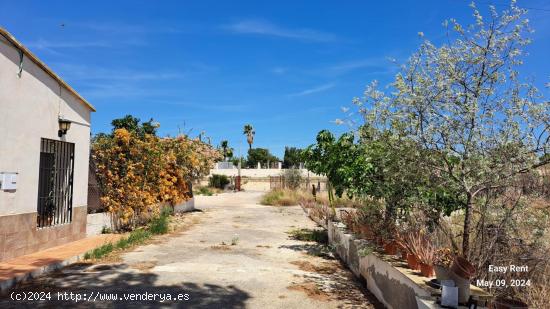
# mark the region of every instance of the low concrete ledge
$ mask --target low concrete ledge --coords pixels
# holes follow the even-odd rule
[[[421,276],[407,267],[406,263],[390,256],[374,252],[363,256],[361,251],[367,248],[369,244],[366,240],[356,239],[347,229],[343,223],[328,221],[327,226],[329,242],[334,248],[339,257],[357,277],[363,278],[369,291],[382,303],[389,309],[414,309],[441,308],[437,303],[437,298],[440,294],[439,290],[433,288],[426,284],[429,279]],[[491,296],[478,287],[471,286],[472,295],[479,300],[487,300]],[[481,309],[485,307],[477,306]]]
[[[87,214],[86,230],[86,234],[88,237],[90,236],[102,234],[104,228],[113,229],[113,223],[111,214],[107,212],[101,213]]]
[[[193,196],[191,199],[187,200],[187,201],[174,206],[174,212],[181,213],[185,212],[189,212],[195,210],[195,201]]]

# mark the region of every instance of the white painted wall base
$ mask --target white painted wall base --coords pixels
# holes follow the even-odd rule
[[[86,235],[89,236],[97,235],[101,234],[103,229],[106,228],[113,230],[113,224],[111,216],[108,212],[101,213],[89,214],[87,216]],[[187,201],[174,206],[174,212],[180,213],[192,211],[195,209],[194,204],[194,197]]]
[[[195,204],[194,197],[193,197],[187,201],[174,206],[174,211],[178,213],[189,212],[194,210],[195,208]]]
[[[101,234],[104,227],[112,230],[112,222],[110,213],[106,212],[102,213],[89,214],[87,215],[86,234],[88,236],[98,235]]]

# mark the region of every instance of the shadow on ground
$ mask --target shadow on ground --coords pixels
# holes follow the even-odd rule
[[[305,272],[301,277],[304,279],[303,283],[295,284],[290,288],[303,291],[309,295],[316,296],[323,295],[329,299],[338,300],[344,303],[346,308],[366,308],[383,309],[384,307],[366,287],[365,282],[362,282],[351,273],[347,268],[335,255],[332,249],[328,244],[328,235],[326,230],[316,229],[296,229],[288,232],[289,238],[301,241],[304,243],[289,245],[283,245],[278,247],[301,252],[312,257],[318,257],[322,259],[309,258],[305,260],[295,261],[292,263]]]
[[[328,245],[328,235],[326,230],[318,229],[295,229],[288,232],[290,240],[291,239],[297,240],[305,242],[304,243],[292,245],[283,245],[278,248],[288,249],[299,252],[302,252],[312,256],[320,257],[329,260],[335,259],[331,249]]]
[[[223,286],[211,284],[198,285],[190,282],[183,282],[172,285],[157,285],[157,274],[135,271],[125,264],[111,264],[97,265],[80,263],[72,265],[47,276],[40,277],[9,292],[5,295],[0,296],[0,308],[128,308],[245,308],[245,301],[250,298],[249,294],[233,286]],[[21,292],[50,292],[51,300],[37,301],[12,301],[9,296]],[[95,301],[79,301],[58,299],[58,294],[77,293],[82,297],[92,295],[98,295]],[[131,294],[144,299],[144,295],[149,294],[149,300],[135,299],[137,300],[124,299],[125,292],[127,296]],[[111,296],[116,294],[119,300],[100,300],[100,297]],[[153,300],[151,294],[157,294],[157,300]],[[175,301],[176,296],[183,299],[179,301]],[[189,300],[184,300],[186,293]],[[161,294],[165,301],[161,301]],[[171,301],[166,295],[170,295]]]

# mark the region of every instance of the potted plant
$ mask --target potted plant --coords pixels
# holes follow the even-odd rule
[[[450,279],[450,267],[453,261],[453,255],[451,249],[447,248],[440,248],[435,251],[434,268],[435,275],[437,280],[441,281]]]
[[[418,248],[417,256],[420,263],[420,271],[423,276],[428,277],[434,277],[434,269],[433,265],[435,257],[435,248],[431,241],[427,237],[423,237],[422,242],[423,245]]]
[[[384,252],[389,255],[396,255],[398,250],[397,244],[395,240],[391,239],[392,240],[388,240],[384,245]]]
[[[408,252],[407,257],[407,262],[410,268],[414,270],[421,270],[421,264],[424,263],[424,273],[428,274],[430,270],[427,266],[432,265],[433,257],[433,248],[429,242],[430,247],[428,249],[424,248],[427,243],[426,238],[423,232],[417,230],[415,231],[411,231],[407,233],[402,236],[402,244],[406,248]]]
[[[458,276],[467,280],[469,280],[474,276],[475,272],[475,267],[465,258],[460,256],[456,256],[453,262],[450,270]]]
[[[465,258],[457,255],[454,259],[449,273],[451,278],[455,283],[458,288],[458,294],[459,302],[463,303],[467,302],[469,298],[471,293],[470,288],[470,282],[471,278],[475,275],[475,267]]]

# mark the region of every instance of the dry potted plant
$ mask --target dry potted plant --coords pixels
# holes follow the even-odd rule
[[[359,229],[359,225],[357,223],[356,216],[355,212],[352,212],[348,210],[340,210],[340,215],[341,221],[345,224],[347,228],[355,234],[358,234]]]
[[[419,270],[420,268],[419,261],[416,255],[417,248],[421,246],[420,233],[419,231],[408,231],[410,232],[403,233],[401,237],[401,242],[402,246],[406,249],[407,253],[406,258],[408,266],[413,270]]]
[[[409,232],[405,235],[403,243],[409,252],[407,256],[407,261],[411,269],[420,270],[422,275],[428,277],[432,277],[434,273],[433,265],[435,257],[435,247],[424,232],[419,230]]]
[[[453,261],[454,257],[451,249],[447,248],[440,248],[435,251],[435,257],[433,265],[436,278],[440,281],[442,280],[446,280],[450,279],[450,267]]]
[[[427,238],[423,238],[423,245],[417,253],[418,260],[420,261],[420,270],[422,275],[426,277],[434,277],[434,269],[433,264],[435,256],[435,248],[431,241]]]
[[[396,255],[398,250],[398,236],[397,229],[394,223],[389,222],[385,222],[381,228],[379,228],[380,234],[381,243],[380,244],[383,248],[385,253],[389,255]]]

